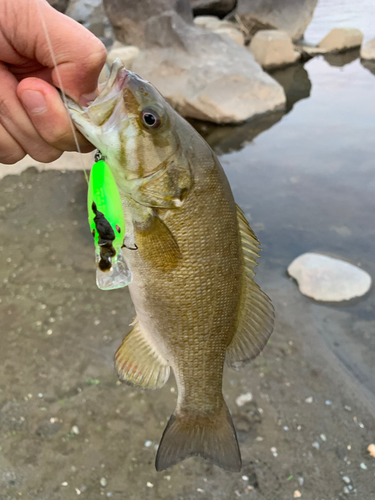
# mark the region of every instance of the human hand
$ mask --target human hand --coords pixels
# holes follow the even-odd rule
[[[78,23],[53,9],[45,0],[0,0],[0,163],[13,164],[28,154],[37,161],[50,162],[56,159],[66,150],[77,150],[67,112],[55,86],[59,86],[57,74],[47,42],[38,8],[38,2],[45,21],[65,93],[75,100],[84,104],[95,97],[98,77],[106,59],[106,49],[99,39]],[[90,151],[94,147],[77,131],[78,142],[82,152]]]

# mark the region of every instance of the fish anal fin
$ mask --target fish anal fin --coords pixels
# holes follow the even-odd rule
[[[237,206],[237,214],[240,233],[243,256],[243,263],[242,284],[237,322],[237,326],[235,334],[227,349],[226,356],[226,360],[229,365],[236,368],[248,361],[255,358],[264,348],[273,330],[274,316],[274,309],[270,299],[253,280],[255,273],[255,269],[259,255],[260,247],[258,240],[249,225],[241,209]]]
[[[228,471],[239,472],[242,466],[241,457],[236,435],[231,416],[223,399],[222,410],[216,414],[204,414],[197,415],[187,412],[175,412],[171,417],[163,434],[156,457],[156,471],[162,471],[191,456],[201,456],[212,463]]]
[[[167,382],[170,372],[170,368],[167,362],[155,349],[149,342],[142,331],[141,327],[136,320],[132,329],[126,336],[117,351],[115,357],[115,365],[120,380],[130,385],[139,386],[145,389],[153,389],[160,388]]]

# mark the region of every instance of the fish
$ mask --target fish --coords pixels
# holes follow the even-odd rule
[[[157,471],[164,470],[191,456],[199,456],[228,471],[237,472],[241,470],[241,455],[232,418],[223,396],[222,387],[224,364],[237,368],[256,357],[267,343],[273,329],[274,309],[269,298],[254,281],[260,244],[240,208],[236,205],[229,183],[216,155],[194,128],[170,106],[152,84],[126,69],[120,61],[115,60],[107,82],[95,100],[85,108],[68,99],[68,109],[76,127],[101,153],[110,167],[119,190],[125,219],[126,231],[123,253],[134,278],[129,287],[136,314],[131,330],[124,338],[115,355],[115,365],[121,381],[145,389],[163,388],[173,370],[178,390],[177,405],[166,426],[158,448],[155,464]]]

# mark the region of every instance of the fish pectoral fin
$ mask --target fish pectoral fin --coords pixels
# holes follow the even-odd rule
[[[166,270],[170,270],[174,269],[182,258],[181,252],[177,242],[174,236],[167,226],[153,210],[152,213],[146,222],[141,224],[135,223],[135,238],[140,256],[149,264],[159,269]]]
[[[162,471],[189,457],[199,455],[226,470],[234,472],[240,472],[242,465],[240,452],[236,435],[231,416],[223,399],[222,410],[216,414],[204,414],[196,415],[190,412],[174,413],[171,417],[163,434],[157,453],[155,466],[157,471]]]
[[[117,351],[115,357],[115,366],[120,380],[130,385],[139,386],[145,389],[153,389],[160,388],[167,382],[170,372],[170,368],[167,362],[148,341],[141,329],[138,320],[135,320],[134,327],[126,336]]]
[[[265,346],[273,330],[274,318],[274,309],[270,299],[253,280],[259,256],[260,245],[255,235],[251,229],[241,209],[237,206],[237,214],[239,226],[243,256],[243,266],[242,285],[240,297],[240,301],[236,332],[232,340],[227,349],[226,356],[227,365],[228,364],[236,369],[246,362],[256,357],[262,350]]]

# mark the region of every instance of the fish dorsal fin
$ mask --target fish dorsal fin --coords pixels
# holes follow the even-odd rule
[[[237,216],[240,234],[243,258],[242,286],[241,290],[236,332],[232,340],[227,349],[226,358],[228,364],[233,367],[238,367],[247,361],[255,358],[262,350],[266,344],[273,330],[274,316],[274,309],[270,299],[253,280],[257,263],[257,258],[259,258],[260,244],[248,223],[241,209],[237,205]]]
[[[115,356],[115,365],[120,380],[130,385],[139,386],[145,389],[153,389],[160,388],[167,382],[170,372],[170,368],[167,362],[156,350],[149,342],[142,331],[140,324],[136,318],[132,329],[125,337]]]

